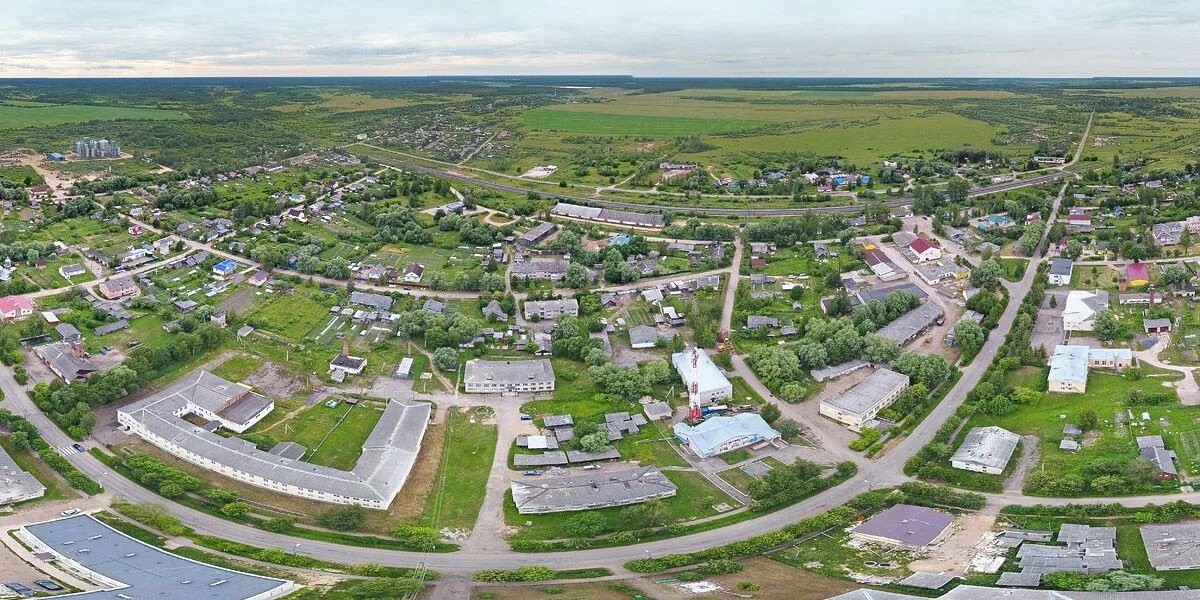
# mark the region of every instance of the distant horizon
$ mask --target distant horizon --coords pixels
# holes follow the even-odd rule
[[[727,80],[818,81],[863,83],[882,82],[1025,81],[1111,81],[1185,83],[1200,84],[1200,75],[1104,75],[1082,76],[974,76],[970,75],[948,76],[860,76],[776,75],[649,75],[578,73],[534,74],[508,73],[478,74],[430,73],[426,74],[397,74],[357,75],[335,74],[289,75],[182,75],[34,76],[0,76],[0,81],[56,81],[79,80],[114,81],[151,80],[257,80],[372,79],[458,79],[481,80],[497,79],[544,80],[568,80],[586,78],[624,80]]]
[[[1167,73],[1200,73],[1200,15],[1188,0],[1064,0],[1054,3],[1012,0],[997,5],[938,0],[883,4],[869,0],[847,0],[843,2],[698,0],[685,6],[661,0],[615,0],[577,5],[546,0],[512,0],[502,3],[461,0],[434,4],[412,0],[357,0],[349,4],[299,0],[289,2],[100,0],[78,3],[8,1],[0,28],[0,78],[437,76],[441,74],[492,75],[519,71],[531,74],[634,73],[641,77],[836,77],[853,72],[855,77],[894,77],[896,73],[925,72],[921,77],[1045,78],[1107,77],[1104,73],[1138,73],[1138,77],[1160,77]]]

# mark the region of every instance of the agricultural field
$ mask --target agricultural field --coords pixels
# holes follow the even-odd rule
[[[965,147],[1025,156],[1034,146],[1024,133],[1035,128],[1060,134],[1082,125],[1084,119],[1061,110],[1052,99],[1022,92],[963,90],[917,90],[895,91],[878,88],[852,92],[819,90],[771,91],[696,89],[630,95],[593,92],[587,99],[530,110],[522,115],[522,124],[528,134],[521,147],[553,150],[553,138],[569,136],[600,136],[617,139],[662,140],[699,135],[715,149],[677,155],[673,158],[714,165],[720,172],[745,177],[754,158],[785,152],[805,152],[823,156],[840,156],[862,166],[880,162],[884,157],[917,151]],[[1015,101],[1026,103],[1023,109],[1013,109]]]
[[[186,113],[180,111],[149,108],[133,108],[102,106],[74,105],[59,105],[29,102],[0,101],[0,129],[39,127],[94,121],[129,120],[180,120],[188,118]]]

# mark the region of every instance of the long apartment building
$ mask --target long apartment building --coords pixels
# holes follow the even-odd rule
[[[232,421],[230,429],[243,431],[265,416],[261,402],[242,384],[232,383],[205,371],[197,376],[191,376],[158,394],[117,410],[118,422],[130,432],[179,458],[231,478],[277,492],[335,504],[353,504],[376,509],[386,509],[404,484],[415,462],[429,418],[430,404],[390,401],[363,446],[362,453],[353,470],[345,471],[301,461],[299,456],[289,452],[277,453],[259,450],[253,443],[237,437],[225,437],[215,433],[211,421],[223,426]],[[211,420],[207,426],[196,425],[184,417],[198,415]]]

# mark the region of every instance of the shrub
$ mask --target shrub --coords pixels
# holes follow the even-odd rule
[[[739,572],[743,569],[743,565],[731,559],[714,559],[700,566],[698,571],[705,575],[715,575],[730,574]]]
[[[289,530],[294,526],[294,522],[292,519],[283,517],[264,520],[260,523],[260,527],[264,530],[277,533]]]
[[[361,506],[349,505],[335,508],[319,515],[316,520],[318,524],[324,527],[338,531],[358,531],[363,525],[366,518],[365,510]]]

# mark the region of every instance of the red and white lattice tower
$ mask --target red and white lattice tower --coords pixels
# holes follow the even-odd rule
[[[693,347],[692,352],[692,369],[691,384],[689,390],[689,420],[693,423],[697,423],[701,420],[702,414],[700,406],[699,387],[698,383],[699,379],[699,352],[698,347]]]

